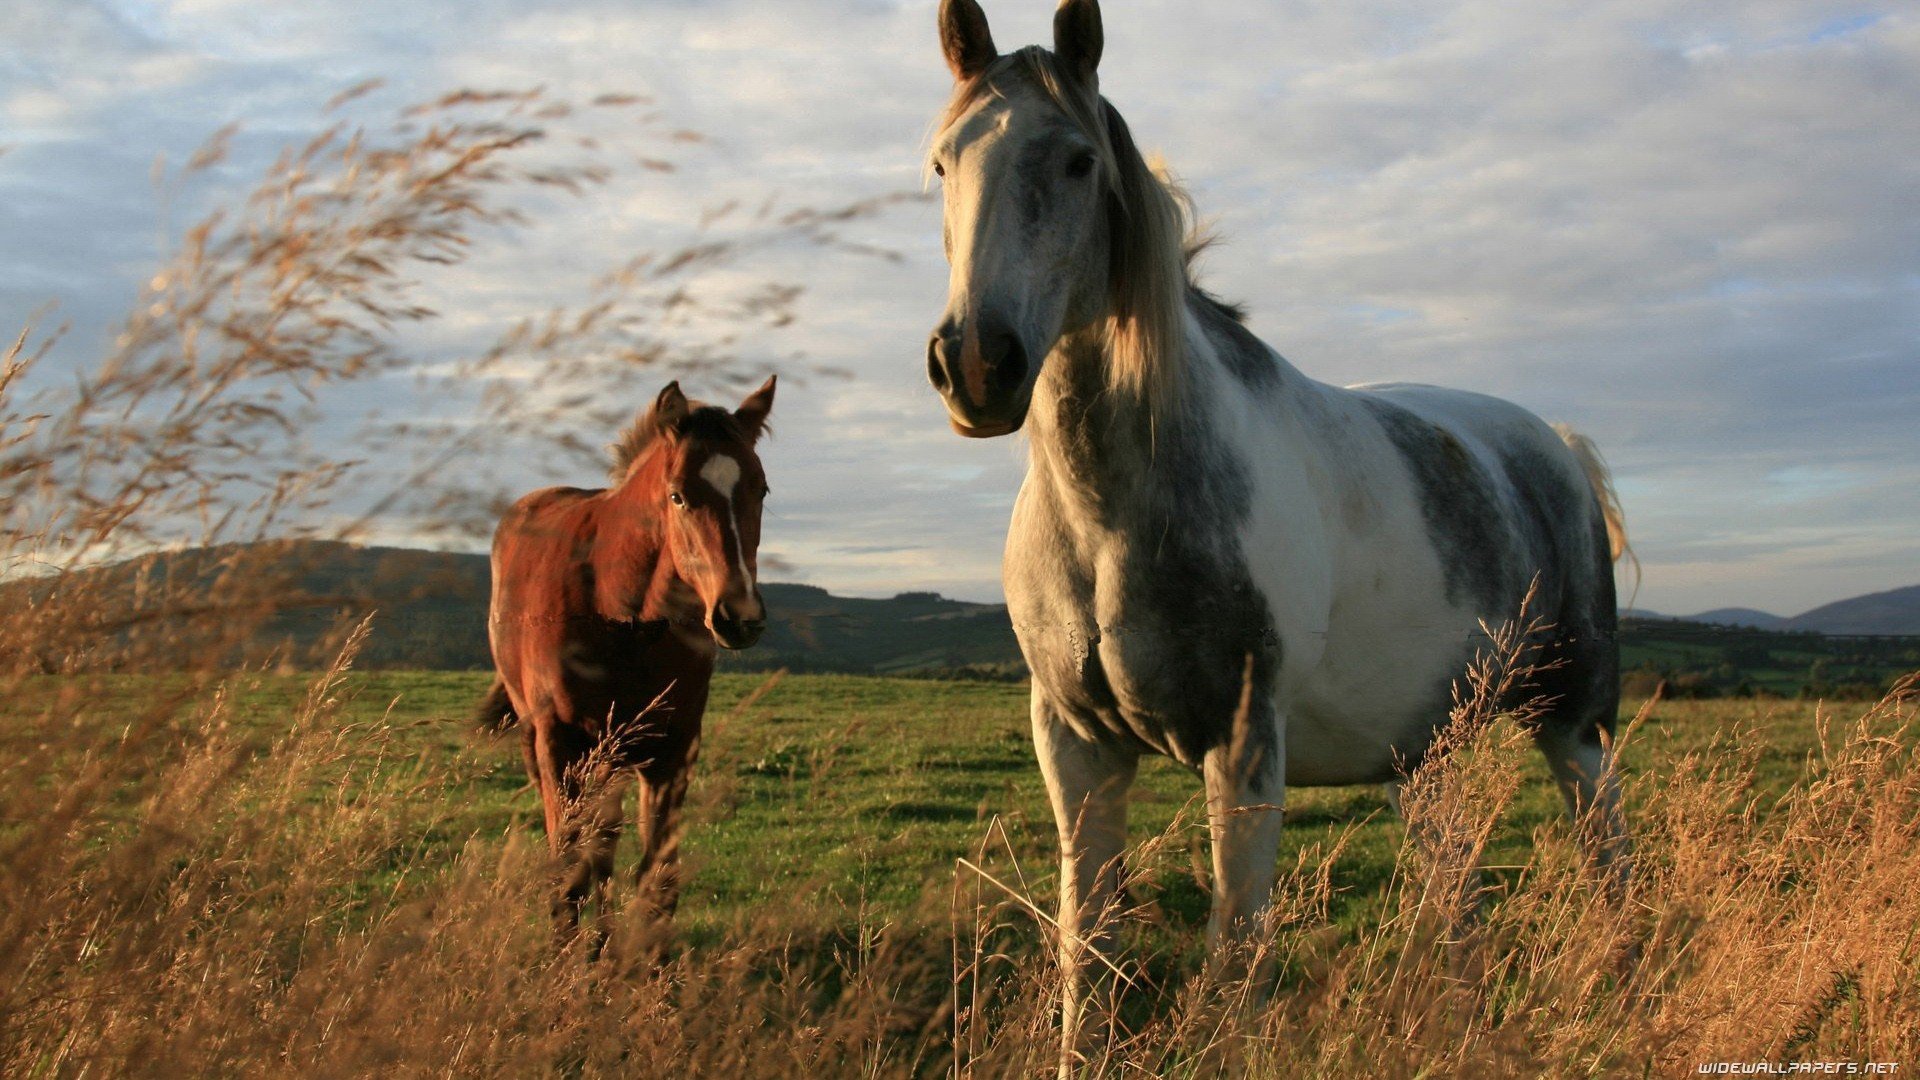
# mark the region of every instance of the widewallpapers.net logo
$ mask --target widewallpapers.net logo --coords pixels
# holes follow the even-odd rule
[[[1900,1062],[1814,1061],[1777,1062],[1773,1061],[1752,1061],[1748,1062],[1714,1062],[1697,1065],[1697,1074],[1726,1076],[1787,1075],[1869,1075],[1888,1076],[1898,1074]]]

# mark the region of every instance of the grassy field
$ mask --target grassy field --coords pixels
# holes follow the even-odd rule
[[[1045,932],[1025,905],[1052,908],[1054,830],[1028,740],[1022,686],[842,676],[721,677],[689,806],[689,884],[665,969],[554,958],[545,942],[540,819],[513,741],[474,734],[462,720],[485,685],[477,673],[378,672],[336,677],[242,675],[217,686],[141,676],[40,677],[23,684],[0,736],[17,794],[5,830],[17,916],[6,927],[26,966],[0,1004],[9,1059],[29,1073],[68,1075],[78,1063],[120,1072],[153,1048],[154,1031],[127,1042],[117,999],[139,999],[169,1040],[183,1037],[163,1017],[236,1019],[174,984],[237,977],[229,1006],[266,1029],[274,1061],[386,1062],[408,1072],[623,1072],[631,1063],[635,1009],[674,1018],[663,1052],[680,1061],[720,1030],[754,1052],[699,1060],[764,1076],[799,1066],[836,1074],[1019,1073],[1047,1060]],[[1308,1076],[1371,1061],[1385,1071],[1491,1074],[1673,1072],[1698,1047],[1883,1059],[1920,1031],[1911,899],[1877,901],[1855,917],[1908,922],[1879,970],[1846,958],[1865,945],[1778,941],[1810,969],[1771,1007],[1730,1001],[1678,1023],[1662,1002],[1704,977],[1734,996],[1725,954],[1809,920],[1844,917],[1795,831],[1861,832],[1838,896],[1880,890],[1914,860],[1910,715],[1895,708],[1856,732],[1797,701],[1691,701],[1655,704],[1624,745],[1650,895],[1611,927],[1663,958],[1653,991],[1607,997],[1633,982],[1612,960],[1568,958],[1565,941],[1591,907],[1545,767],[1516,735],[1466,753],[1454,801],[1486,808],[1491,832],[1479,856],[1504,949],[1475,1009],[1436,991],[1462,981],[1410,915],[1426,903],[1402,825],[1377,788],[1291,791],[1284,839],[1280,1011],[1319,1036],[1303,1065],[1258,1070]],[[1208,893],[1195,778],[1157,759],[1143,767],[1132,822],[1139,858],[1122,936],[1139,984],[1122,1004],[1132,1067],[1206,1073],[1210,1040],[1193,1035],[1200,970]],[[261,1044],[200,1032],[160,1058],[172,1066],[243,1072],[262,1067]],[[1862,781],[1862,753],[1906,786],[1889,807],[1824,818],[1821,800]],[[335,1001],[346,978],[372,980],[363,996],[418,1010],[430,1038]],[[459,1021],[470,1011],[504,1026],[471,1071],[451,1067],[479,1020]],[[18,812],[22,783],[47,793],[46,819],[80,847],[55,851],[54,827]],[[1509,1046],[1500,1017],[1569,1014]],[[601,1002],[590,1025],[550,1003],[580,993]],[[1381,1021],[1328,1040],[1330,1019],[1356,1009]],[[1579,969],[1594,1003],[1569,1003],[1558,968]],[[100,953],[98,926],[118,920],[127,958]],[[1647,1028],[1623,1039],[1601,1029],[1628,1009]],[[731,1013],[689,1021],[707,994],[726,994]],[[424,968],[368,975],[389,952]],[[85,927],[58,881],[83,882]],[[313,1035],[320,1013],[354,1039]],[[23,1003],[32,986],[73,999]]]
[[[859,920],[908,917],[928,895],[946,896],[961,857],[977,857],[996,819],[1035,891],[1051,895],[1056,833],[1029,739],[1024,685],[823,675],[725,675],[717,679],[700,763],[691,794],[686,850],[693,871],[680,914],[684,931],[698,942],[772,911],[798,927],[847,928]],[[468,842],[541,833],[539,802],[524,774],[514,737],[489,738],[463,723],[488,677],[469,672],[378,672],[349,676],[337,690],[340,728],[367,737],[388,773],[427,769],[441,782],[411,789],[393,807],[406,815],[408,873],[449,865]],[[1685,755],[1722,752],[1737,743],[1756,755],[1758,794],[1780,795],[1819,745],[1812,704],[1797,701],[1667,701],[1654,709],[1627,747],[1631,772],[1659,776]],[[1334,879],[1338,922],[1350,930],[1379,921],[1405,832],[1379,787],[1295,789],[1289,793],[1284,860],[1345,837]],[[1135,843],[1174,827],[1199,863],[1206,859],[1198,778],[1170,759],[1148,757],[1133,795]],[[233,682],[230,723],[244,741],[262,750],[284,734],[311,676],[246,676]],[[1541,761],[1526,757],[1523,785],[1488,853],[1493,867],[1525,863],[1536,829],[1564,830],[1562,804]],[[139,676],[96,676],[59,682],[57,693],[89,700],[88,722],[114,731],[165,681]],[[1207,898],[1195,873],[1172,871],[1154,879],[1170,932],[1183,934],[1203,928]],[[337,779],[324,773],[313,779],[321,789]],[[7,741],[34,738],[16,727]],[[741,699],[765,687],[747,709]]]
[[[1024,685],[822,675],[781,676],[744,711],[739,701],[770,682],[764,675],[719,676],[691,800],[688,854],[697,866],[683,912],[693,926],[717,926],[799,893],[822,918],[866,910],[900,915],[929,888],[950,883],[956,858],[976,852],[991,818],[1001,818],[1032,879],[1050,876],[1055,830],[1030,743]],[[353,676],[343,687],[343,720],[389,730],[396,757],[442,759],[459,780],[413,808],[433,828],[423,834],[429,858],[447,858],[466,838],[540,828],[538,800],[526,781],[514,740],[475,736],[462,722],[488,680],[476,673],[385,672]],[[1737,745],[1755,756],[1757,795],[1781,795],[1821,745],[1812,702],[1706,700],[1659,703],[1626,747],[1629,772],[1658,777],[1687,755],[1720,754]],[[1287,844],[1293,850],[1351,831],[1342,865],[1344,907],[1358,921],[1391,875],[1405,831],[1378,787],[1296,789],[1289,794]],[[1134,795],[1133,833],[1138,841],[1163,831],[1180,813],[1199,843],[1197,776],[1167,758],[1148,757]],[[1561,828],[1564,812],[1541,761],[1525,758],[1525,783],[1492,850],[1494,863],[1523,861],[1535,828]],[[236,706],[238,722],[264,739],[273,736],[306,688],[302,677],[253,679]],[[1204,898],[1195,893],[1180,900],[1197,920]],[[138,679],[108,695],[139,693]],[[1631,720],[1641,703],[1629,702],[1621,723]]]

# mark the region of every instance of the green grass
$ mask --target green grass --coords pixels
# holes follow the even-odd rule
[[[767,680],[759,675],[718,676],[689,807],[685,848],[691,873],[679,920],[690,941],[716,941],[742,920],[776,920],[802,935],[855,933],[859,927],[912,918],[951,896],[959,857],[977,858],[985,844],[998,872],[1024,881],[1038,902],[1051,901],[1055,829],[1029,741],[1024,686],[833,675],[787,676],[742,711],[739,701]],[[526,782],[514,737],[492,739],[472,732],[463,720],[485,686],[486,675],[460,672],[372,672],[349,676],[342,716],[379,750],[374,764],[362,752],[348,773],[317,777],[313,798],[332,797],[334,785],[365,782],[368,768],[395,773],[428,765],[443,779],[407,803],[416,816],[388,866],[366,883],[370,892],[395,887],[399,875],[449,863],[467,841],[540,830],[538,800]],[[1663,702],[1626,745],[1629,774],[1658,774],[1681,754],[1745,750],[1758,755],[1758,787],[1783,789],[1818,742],[1809,702],[1727,701]],[[1380,918],[1404,831],[1378,787],[1290,790],[1282,862],[1290,866],[1300,849],[1348,837],[1335,871],[1334,921],[1350,934]],[[1165,829],[1184,808],[1186,859],[1172,858],[1150,885],[1166,934],[1185,939],[1205,924],[1206,892],[1192,866],[1206,863],[1196,776],[1170,760],[1148,758],[1133,795],[1132,834],[1136,842]],[[1537,829],[1562,829],[1560,801],[1539,761],[1531,760],[1525,787],[1487,855],[1493,874],[1525,862]],[[308,684],[302,676],[256,676],[235,684],[230,722],[257,746],[279,735]],[[151,677],[96,676],[40,682],[31,694],[84,695],[85,721],[111,733],[120,713],[174,684]],[[0,739],[32,739],[32,729],[15,726]]]

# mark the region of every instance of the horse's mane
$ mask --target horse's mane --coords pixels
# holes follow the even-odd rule
[[[719,441],[751,442],[749,435],[732,412],[721,407],[690,400],[688,412],[673,424],[663,424],[651,408],[641,413],[610,447],[612,458],[610,477],[615,484],[623,482],[634,465],[651,445],[664,436]]]
[[[1243,313],[1199,289],[1191,276],[1194,260],[1213,238],[1192,225],[1191,200],[1163,164],[1143,157],[1118,111],[1093,89],[1063,72],[1053,53],[1037,45],[998,58],[977,76],[959,84],[938,125],[943,130],[992,89],[996,77],[1013,72],[1031,79],[1095,146],[1107,188],[1110,220],[1112,310],[1107,353],[1112,381],[1158,406],[1177,395],[1182,364],[1184,307],[1190,292],[1238,321]]]

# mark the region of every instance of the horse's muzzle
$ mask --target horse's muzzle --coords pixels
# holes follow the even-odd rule
[[[982,324],[971,337],[963,325],[950,317],[937,328],[928,345],[928,373],[930,382],[942,396],[954,431],[966,437],[983,438],[1010,434],[1022,427],[1031,397],[1031,365],[1025,348],[1014,333]]]

